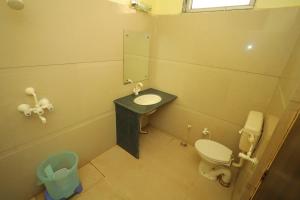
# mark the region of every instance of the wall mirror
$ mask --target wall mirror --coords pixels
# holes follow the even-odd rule
[[[150,44],[150,38],[151,38],[149,33],[142,32],[124,31],[124,51],[123,60],[124,58],[123,67],[123,80],[124,84],[127,84],[137,82],[148,79],[149,54],[150,48],[149,50]]]

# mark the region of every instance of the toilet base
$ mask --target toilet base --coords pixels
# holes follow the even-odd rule
[[[220,184],[225,187],[229,187],[230,186],[231,178],[231,173],[230,169],[224,166],[219,166],[212,163],[208,162],[204,160],[201,160],[200,164],[198,169],[200,174],[206,178],[213,181],[218,180],[219,180]]]
[[[213,172],[216,166],[213,164],[203,161],[201,161],[198,168],[200,174],[205,177],[209,179],[210,180],[217,180],[217,175],[216,177],[214,173],[210,173]]]

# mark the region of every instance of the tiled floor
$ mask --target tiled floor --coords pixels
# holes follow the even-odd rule
[[[116,146],[105,152],[80,169],[80,175],[84,190],[81,194],[73,197],[74,200],[201,200],[227,200],[231,199],[232,188],[225,188],[221,186],[216,182],[208,180],[199,175],[197,169],[200,158],[192,146],[182,147],[179,140],[153,128],[150,128],[150,134],[144,135],[140,135],[140,159],[138,160],[133,157],[121,148]],[[37,196],[38,200],[43,199],[43,194]]]

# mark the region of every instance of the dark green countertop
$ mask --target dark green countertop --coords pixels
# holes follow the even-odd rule
[[[136,96],[133,94],[114,100],[114,103],[126,108],[129,109],[129,110],[139,114],[145,114],[150,112],[174,100],[178,97],[177,96],[164,92],[151,88],[139,92],[139,96]],[[162,99],[159,103],[151,105],[139,105],[133,102],[135,98],[145,94],[154,94],[159,95]]]

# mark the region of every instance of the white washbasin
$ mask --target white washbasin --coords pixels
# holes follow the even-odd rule
[[[156,104],[160,102],[162,100],[160,96],[153,94],[144,94],[146,95],[142,95],[138,97],[137,96],[134,100],[134,104],[135,103],[139,105],[151,105]]]

